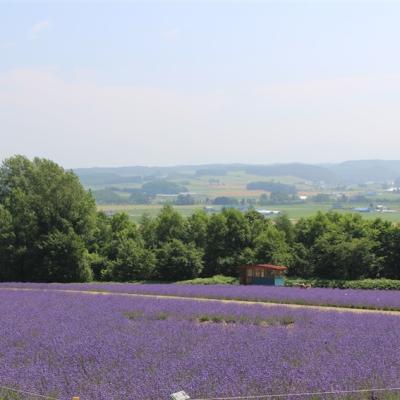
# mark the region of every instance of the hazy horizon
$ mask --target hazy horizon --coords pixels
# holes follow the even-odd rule
[[[136,164],[114,165],[95,165],[84,167],[77,166],[67,167],[68,168],[76,170],[83,169],[91,169],[128,168],[134,167],[157,168],[189,167],[193,166],[198,167],[211,166],[236,165],[249,165],[260,166],[277,165],[298,164],[302,164],[316,166],[330,166],[344,163],[349,162],[400,162],[400,156],[399,159],[363,159],[345,160],[336,162],[326,163],[311,163],[294,161],[269,163],[244,163],[242,162],[222,163],[215,162],[205,163],[177,164],[167,164],[163,165],[149,164]]]
[[[398,159],[400,115],[400,54],[398,50],[400,3],[386,2],[353,2],[305,3],[259,2],[163,3],[142,3],[0,4],[0,160],[15,154],[50,158],[67,168],[135,166],[162,166],[237,163],[248,164],[300,163],[323,164],[362,159]]]

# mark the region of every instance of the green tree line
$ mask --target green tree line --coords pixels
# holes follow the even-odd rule
[[[92,194],[84,190],[76,175],[63,169],[52,161],[37,158],[31,161],[23,156],[16,156],[4,161],[0,168],[0,281],[84,282],[92,279],[109,281],[154,280],[172,281],[217,275],[237,276],[239,265],[247,263],[270,263],[286,265],[290,275],[325,279],[400,278],[400,227],[380,219],[366,220],[359,215],[332,213],[319,213],[315,216],[301,219],[294,225],[284,214],[273,220],[265,218],[254,210],[244,213],[235,209],[226,209],[219,213],[210,215],[200,210],[185,218],[168,205],[155,217],[143,216],[138,225],[123,213],[110,216],[97,212]]]

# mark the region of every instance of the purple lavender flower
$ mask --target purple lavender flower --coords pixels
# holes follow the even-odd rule
[[[205,285],[154,284],[129,284],[125,283],[103,284],[43,284],[21,283],[0,283],[0,287],[10,287],[54,289],[116,292],[123,293],[169,295],[177,296],[222,299],[232,299],[264,302],[287,303],[310,305],[341,306],[356,308],[365,308],[395,310],[400,310],[400,291],[341,289],[316,288],[305,290],[300,288],[286,287],[254,286]]]
[[[222,396],[253,395],[396,386],[400,386],[400,317],[394,315],[349,313],[257,305],[119,296],[109,296],[47,291],[18,291],[0,290],[0,385],[15,387],[64,399],[70,399],[74,394],[92,400],[149,399],[167,399],[170,393],[185,389],[192,398]],[[379,399],[385,399],[384,394],[379,394]]]

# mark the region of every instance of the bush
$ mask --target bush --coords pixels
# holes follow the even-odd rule
[[[291,287],[303,283],[310,284],[314,287],[327,288],[352,289],[363,289],[396,290],[400,290],[400,280],[382,279],[345,280],[335,280],[315,279],[287,278],[285,282],[285,286]]]
[[[213,277],[205,278],[199,278],[188,280],[177,282],[180,284],[197,285],[214,285],[218,284],[231,285],[236,285],[239,283],[237,278],[228,276],[220,275],[214,275]]]

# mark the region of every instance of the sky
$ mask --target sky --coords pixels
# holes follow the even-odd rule
[[[164,165],[219,163],[241,163],[264,164],[289,162],[326,163],[355,159],[400,159],[400,2],[330,1],[262,1],[110,2],[80,1],[41,3],[0,0],[0,159],[19,154],[49,158],[68,168],[97,166]]]

